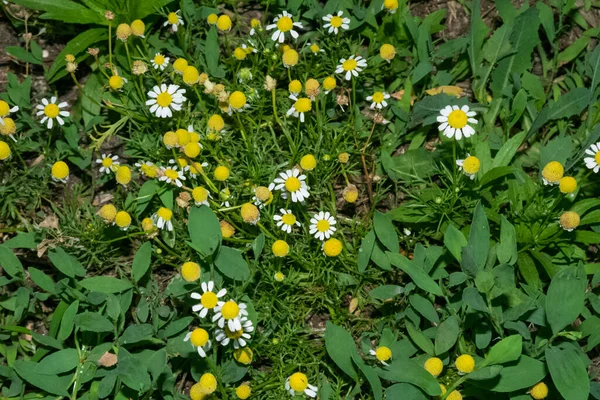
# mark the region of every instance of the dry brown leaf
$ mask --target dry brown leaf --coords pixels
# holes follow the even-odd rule
[[[52,215],[49,215],[41,222],[39,226],[43,228],[54,229],[58,229],[59,224],[59,220],[58,219],[55,215],[51,214]]]
[[[110,367],[115,365],[118,361],[118,357],[114,354],[107,352],[105,352],[98,361],[98,365],[106,367]]]
[[[395,92],[390,95],[393,98],[399,100],[401,100],[404,94],[404,90],[402,90]],[[411,95],[411,105],[414,105],[414,101],[415,101],[417,97],[413,95],[412,97]]]
[[[461,97],[463,93],[463,89],[457,86],[439,86],[441,87],[434,88],[427,90],[426,91],[427,94],[431,95],[435,95],[440,93],[444,93],[448,95],[457,97]]]
[[[38,156],[31,164],[30,167],[32,167],[36,166],[41,163],[45,160],[45,155],[41,154],[43,155]]]
[[[349,311],[350,313],[354,313],[357,310],[358,306],[358,298],[352,298],[349,304]]]
[[[97,206],[103,204],[108,203],[112,201],[114,197],[113,194],[107,193],[101,193],[97,195],[96,195],[92,203],[93,206]]]

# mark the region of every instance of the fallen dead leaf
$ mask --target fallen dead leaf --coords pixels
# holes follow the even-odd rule
[[[54,229],[58,229],[59,225],[59,221],[56,215],[50,214],[41,222],[39,226],[43,228]]]
[[[352,298],[349,304],[349,311],[350,313],[354,313],[357,310],[358,306],[358,298]]]
[[[118,357],[114,354],[107,352],[105,352],[98,361],[98,365],[106,367],[110,367],[115,365],[117,363]]]

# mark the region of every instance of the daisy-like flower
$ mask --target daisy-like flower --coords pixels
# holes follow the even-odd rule
[[[194,200],[196,206],[199,206],[204,205],[210,207],[209,200],[213,198],[212,197],[208,191],[208,190],[203,187],[197,187],[192,190],[192,196]]]
[[[253,18],[251,21],[251,29],[249,33],[250,37],[251,36],[255,35],[258,29],[261,29],[261,22],[257,19]]]
[[[342,17],[344,11],[338,11],[337,15],[329,14],[322,18],[323,20],[327,22],[324,26],[324,28],[329,28],[327,33],[334,33],[337,35],[340,29],[347,30],[349,29],[350,19]]]
[[[230,331],[238,331],[242,329],[241,318],[248,315],[246,303],[238,303],[232,300],[225,302],[221,302],[214,308],[215,314],[212,319],[213,323],[216,321],[218,326],[223,329],[226,325]]]
[[[162,174],[159,179],[161,181],[166,181],[167,183],[171,183],[181,188],[183,185],[181,181],[186,180],[183,170],[177,170],[177,165],[172,167],[161,167]]]
[[[305,47],[309,47],[308,48],[313,55],[317,55],[320,52],[325,52],[325,50],[320,48],[319,44],[307,42],[305,45]]]
[[[171,25],[173,31],[176,32],[178,31],[178,26],[183,25],[184,25],[184,22],[180,15],[181,11],[182,10],[178,10],[175,12],[171,12],[168,14],[167,21],[162,25],[165,26]]]
[[[316,386],[309,384],[307,376],[304,373],[296,372],[291,376],[286,379],[285,385],[285,389],[293,396],[304,394],[312,398],[316,397],[318,389]]]
[[[173,215],[173,211],[165,207],[161,207],[152,217],[154,224],[160,229],[165,229],[168,231],[173,231],[173,225],[171,220]]]
[[[172,117],[172,111],[177,111],[181,110],[182,104],[186,99],[184,96],[186,90],[181,88],[177,85],[171,84],[169,85],[163,84],[160,86],[154,86],[153,90],[149,91],[147,94],[150,99],[146,101],[146,105],[150,106],[150,112],[155,114],[157,117],[162,118]]]
[[[275,187],[275,183],[270,183],[268,187],[260,186],[254,189],[255,196],[253,196],[252,200],[256,206],[258,206],[261,210],[265,205],[269,205],[273,199],[273,191]]]
[[[310,220],[311,224],[309,228],[309,233],[319,240],[329,239],[333,234],[337,230],[335,226],[336,222],[335,218],[328,212],[321,211],[313,216]]]
[[[19,106],[15,106],[11,108],[8,103],[2,100],[0,100],[0,125],[4,125],[4,123],[3,118],[7,116],[11,113],[15,112],[19,110]]]
[[[294,168],[278,175],[280,176],[274,179],[275,190],[279,190],[283,193],[287,194],[287,193],[291,194],[292,200],[294,202],[301,202],[309,197],[308,187],[305,181],[307,176],[300,174],[300,169]]]
[[[286,115],[288,116],[292,115],[297,118],[300,118],[300,122],[304,122],[305,118],[304,113],[310,111],[312,107],[312,103],[310,99],[302,97],[298,99],[295,95],[290,95],[289,98],[295,101],[291,108],[287,111]]]
[[[266,30],[271,30],[275,29],[271,37],[271,41],[277,41],[282,44],[285,40],[285,33],[289,32],[291,36],[295,39],[299,38],[299,34],[294,30],[294,27],[299,28],[303,28],[302,23],[298,22],[293,22],[293,16],[286,11],[284,11],[280,14],[274,19],[272,24],[266,26]]]
[[[250,333],[254,332],[254,327],[251,321],[245,317],[240,319],[241,325],[241,329],[235,331],[231,331],[227,326],[223,329],[217,329],[215,333],[215,339],[223,346],[227,346],[231,341],[233,344],[233,348],[238,349],[247,346],[247,341],[251,339]]]
[[[220,191],[220,195],[219,196],[222,201],[220,205],[222,207],[230,207],[229,197],[230,198],[231,197],[231,193],[229,189],[230,188],[225,188]]]
[[[195,178],[200,175],[200,174],[203,170],[203,168],[205,168],[209,166],[210,165],[206,162],[198,163],[200,162],[193,162],[189,167],[188,165],[189,171],[189,173],[190,177]]]
[[[466,176],[468,176],[472,180],[474,180],[480,168],[480,161],[478,158],[467,153],[467,158],[460,160],[456,160],[456,163]]]
[[[160,53],[156,53],[154,57],[151,61],[152,66],[156,69],[161,69],[159,70],[164,71],[165,69],[169,64],[170,57],[166,57]]]
[[[258,51],[255,47],[255,45],[250,41],[248,41],[249,45],[245,44],[242,44],[241,47],[247,54],[253,53],[257,53]]]
[[[369,354],[375,356],[378,361],[382,364],[386,366],[389,366],[388,362],[392,357],[392,353],[390,349],[388,347],[384,346],[380,346],[375,349],[376,350],[371,349]]]
[[[209,335],[207,331],[201,328],[197,328],[192,331],[187,333],[183,341],[190,341],[193,347],[197,349],[198,353],[202,358],[206,357],[206,352],[213,346],[209,338]]]
[[[600,169],[600,142],[593,144],[584,153],[592,157],[583,158],[587,168],[593,170],[594,173],[598,173]]]
[[[373,93],[373,95],[365,97],[367,101],[371,101],[370,109],[376,109],[380,110],[385,107],[389,104],[385,101],[390,98],[389,94],[385,92],[378,91]]]
[[[119,164],[117,155],[113,156],[111,154],[105,155],[107,154],[102,154],[101,158],[97,159],[96,162],[97,164],[101,164],[100,170],[100,173],[104,173],[109,174],[114,171]]]
[[[297,220],[296,216],[292,212],[292,211],[281,208],[280,211],[281,214],[277,214],[272,218],[276,221],[276,225],[281,228],[284,232],[291,233],[292,228],[294,225],[301,226],[301,225]]]
[[[352,76],[357,77],[359,72],[360,72],[367,67],[367,61],[363,57],[359,56],[351,55],[348,59],[340,58],[340,63],[336,69],[335,73],[340,74],[345,74],[345,79],[350,80]]]
[[[460,140],[463,136],[467,138],[473,135],[476,131],[467,123],[476,124],[479,122],[473,117],[477,114],[473,111],[469,111],[469,107],[465,105],[460,108],[456,105],[452,106],[448,105],[440,111],[440,115],[437,117],[437,121],[441,124],[438,126],[439,131],[443,131],[444,136],[458,140]]]
[[[224,288],[220,290],[216,293],[214,291],[214,284],[213,280],[208,282],[202,282],[201,286],[203,294],[200,294],[194,291],[191,295],[191,298],[198,300],[200,300],[200,303],[192,307],[192,312],[197,312],[201,319],[207,316],[209,310],[213,310],[219,303],[219,298],[223,297],[228,292]]]
[[[152,162],[148,161],[143,161],[139,163],[135,163],[135,166],[139,168],[143,174],[150,178],[155,178],[157,174],[157,168]]]
[[[61,126],[64,125],[64,120],[60,117],[67,117],[71,114],[67,111],[61,111],[61,109],[68,106],[68,102],[62,102],[56,105],[57,98],[56,96],[52,96],[49,102],[46,98],[42,98],[42,104],[36,106],[36,109],[41,110],[35,115],[40,116],[44,115],[40,122],[43,124],[45,124],[47,120],[47,126],[49,130],[53,127],[54,119],[56,119]]]

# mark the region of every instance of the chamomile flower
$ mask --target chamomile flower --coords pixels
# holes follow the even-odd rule
[[[69,168],[67,164],[63,161],[58,161],[52,165],[51,172],[52,179],[57,182],[67,183],[67,182],[69,175]]]
[[[147,93],[149,98],[146,102],[146,105],[150,106],[150,112],[155,114],[157,117],[162,118],[172,117],[172,111],[177,111],[181,110],[182,104],[187,100],[184,96],[186,89],[180,89],[179,85],[169,84],[171,85],[161,84],[161,86],[156,85],[153,89]]]
[[[593,144],[589,147],[591,148],[586,149],[585,154],[586,154],[592,157],[583,158],[587,168],[593,170],[594,173],[598,173],[600,170],[600,142]]]
[[[139,168],[143,175],[147,176],[149,178],[155,178],[157,175],[157,171],[158,167],[153,164],[152,162],[148,161],[143,161],[139,163],[135,163],[135,166]]]
[[[389,104],[385,101],[390,98],[389,94],[385,92],[378,91],[373,93],[373,95],[365,97],[367,101],[371,101],[370,109],[376,109],[380,110],[385,107]]]
[[[56,96],[52,96],[49,101],[45,98],[42,99],[42,104],[37,105],[36,109],[41,110],[35,115],[40,116],[44,115],[40,122],[44,125],[47,121],[47,128],[50,129],[53,127],[54,121],[55,119],[61,126],[64,125],[64,121],[62,117],[67,117],[71,114],[67,111],[60,110],[68,106],[68,102],[63,102],[56,104],[57,100],[58,100]]]
[[[11,108],[8,103],[2,100],[0,100],[0,125],[4,125],[4,123],[3,118],[7,116],[11,113],[13,113],[19,110],[19,106],[15,106]]]
[[[207,331],[201,328],[197,328],[192,331],[187,333],[184,339],[185,342],[190,342],[192,346],[196,348],[199,354],[202,358],[206,357],[206,353],[212,346],[209,336]]]
[[[214,284],[213,280],[208,282],[202,282],[201,286],[202,290],[202,294],[195,292],[191,293],[191,298],[198,300],[200,300],[200,303],[193,306],[192,309],[193,312],[198,312],[199,317],[203,319],[207,315],[209,310],[213,310],[217,307],[219,302],[219,298],[225,296],[228,291],[224,288],[215,293],[214,291]]]
[[[111,154],[105,155],[107,154],[102,154],[101,158],[97,159],[96,163],[101,165],[100,170],[99,168],[100,173],[104,173],[109,174],[115,171],[117,166],[119,165],[118,158],[119,158],[117,155],[113,156]]]
[[[208,190],[203,187],[195,187],[192,191],[192,196],[194,200],[196,206],[198,206],[205,205],[210,207],[210,205],[208,199],[212,199],[212,197],[208,191]]]
[[[200,175],[204,168],[208,167],[210,165],[206,162],[202,162],[202,163],[198,162],[194,162],[188,167],[189,169],[189,175],[193,178],[195,178]]]
[[[307,176],[300,174],[300,169],[294,168],[279,174],[279,177],[274,179],[275,190],[279,190],[284,194],[291,194],[292,202],[302,202],[310,196],[306,182],[305,181]]]
[[[285,389],[293,396],[304,394],[312,398],[316,397],[318,389],[316,386],[309,384],[307,376],[304,373],[297,372],[292,375],[286,379],[285,385]]]
[[[14,135],[16,134],[17,128],[15,121],[11,118],[10,117],[6,117],[4,118],[0,118],[0,121],[2,121],[2,125],[0,125],[0,135],[7,136],[9,136],[14,142],[18,142]]]
[[[249,45],[245,44],[242,44],[241,47],[245,52],[247,54],[253,53],[257,53],[258,51],[255,47],[253,43],[250,41],[249,40]]]
[[[380,363],[386,366],[389,366],[388,362],[392,357],[392,353],[390,349],[388,347],[384,346],[380,346],[375,349],[376,350],[371,349],[370,354],[374,356]]]
[[[352,76],[357,77],[362,70],[367,67],[367,61],[363,57],[359,56],[352,55],[347,59],[343,58],[339,60],[340,63],[337,67],[335,73],[340,74],[345,74],[345,80],[351,80]]]
[[[254,189],[254,195],[252,199],[255,205],[262,209],[266,205],[270,204],[273,199],[273,195],[272,191],[275,186],[273,183],[270,183],[268,187],[264,186],[259,186]]]
[[[169,64],[170,57],[166,57],[160,53],[156,53],[154,57],[151,61],[152,66],[156,69],[161,69],[159,70],[164,71],[165,69]]]
[[[122,91],[123,88],[126,82],[127,84],[127,79],[117,74],[112,75],[109,79],[109,86],[112,90],[117,91]]]
[[[246,96],[243,92],[239,91],[235,91],[229,96],[228,103],[228,114],[230,115],[234,112],[242,112],[245,108],[249,107]]]
[[[165,207],[161,207],[152,217],[154,224],[160,229],[165,229],[168,231],[173,231],[173,225],[171,220],[173,215],[173,211]]]
[[[456,160],[456,163],[466,176],[468,176],[472,180],[474,180],[480,168],[480,161],[478,158],[467,153],[467,158],[460,160]]]
[[[302,23],[298,22],[293,22],[293,16],[286,11],[284,11],[280,14],[274,19],[272,24],[266,26],[266,30],[271,30],[275,29],[271,37],[271,40],[276,42],[283,43],[285,40],[285,33],[289,32],[292,38],[296,39],[300,36],[294,29],[294,27],[299,28],[303,28]]]
[[[254,332],[254,327],[251,321],[245,317],[240,319],[241,325],[241,329],[234,331],[230,330],[227,326],[223,329],[217,329],[215,332],[215,339],[223,346],[227,346],[231,342],[236,350],[237,349],[247,346],[247,341],[251,339],[250,333]]]
[[[161,181],[166,181],[167,183],[171,183],[179,187],[183,187],[182,181],[186,180],[183,169],[178,171],[176,166],[172,167],[161,167],[162,174],[159,179]]]
[[[243,303],[238,303],[232,300],[225,302],[221,302],[214,308],[215,314],[212,319],[213,322],[217,322],[218,327],[223,329],[226,325],[230,331],[238,331],[242,329],[242,325],[241,320],[243,317],[248,315],[247,306]]]
[[[335,226],[337,222],[333,216],[329,212],[325,212],[321,211],[313,216],[310,220],[311,224],[309,228],[309,233],[319,240],[329,239],[333,234],[337,230]]]
[[[276,221],[276,225],[281,228],[285,232],[290,233],[294,225],[301,226],[300,222],[298,222],[296,216],[292,212],[292,210],[287,210],[282,208],[279,210],[281,214],[274,215],[273,219]]]
[[[579,226],[580,222],[580,217],[578,213],[573,211],[567,211],[560,215],[559,223],[562,228],[567,231],[570,232]]]
[[[167,21],[162,25],[165,26],[171,25],[173,32],[177,32],[179,26],[184,25],[184,22],[180,15],[181,11],[182,10],[178,10],[175,12],[171,12],[168,14]]]
[[[303,122],[305,121],[305,113],[310,111],[312,107],[312,101],[308,98],[302,97],[298,98],[294,95],[290,95],[289,98],[295,101],[292,106],[287,112],[286,115],[288,116],[292,115],[297,118],[300,118],[300,121]]]
[[[473,111],[469,111],[469,107],[466,105],[460,107],[456,105],[452,106],[448,105],[440,111],[440,115],[437,117],[437,121],[441,124],[438,126],[439,131],[443,131],[443,135],[449,138],[454,138],[457,140],[461,140],[463,136],[467,138],[473,135],[475,132],[474,128],[469,125],[469,123],[476,124],[479,122],[473,117],[477,114]]]
[[[564,175],[564,167],[560,162],[556,161],[551,161],[542,169],[542,178],[544,185],[559,185],[560,181]]]
[[[385,9],[388,13],[393,14],[398,10],[399,5],[399,1],[397,0],[384,0],[382,7],[382,9]]]
[[[328,33],[333,33],[337,35],[340,29],[347,30],[349,29],[350,19],[342,17],[344,11],[338,11],[337,15],[328,14],[321,19],[327,22],[323,27],[328,29]]]

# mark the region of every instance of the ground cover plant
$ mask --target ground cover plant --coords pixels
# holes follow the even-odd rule
[[[3,3],[2,43],[8,70],[0,78],[0,399],[451,399],[600,399],[598,344],[600,340],[600,265],[597,261],[600,226],[598,175],[600,171],[600,133],[597,89],[600,79],[596,1],[410,3],[394,0],[218,2],[183,0],[12,0]]]

